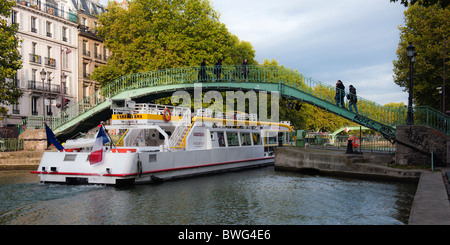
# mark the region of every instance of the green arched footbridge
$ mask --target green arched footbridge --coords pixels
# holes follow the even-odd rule
[[[280,66],[273,66],[257,65],[247,67],[248,75],[243,74],[242,66],[223,66],[218,77],[214,66],[203,68],[197,67],[177,68],[125,75],[101,88],[97,93],[87,97],[63,111],[63,117],[46,117],[47,123],[61,140],[65,140],[80,132],[84,132],[98,125],[100,121],[105,121],[111,118],[110,100],[130,98],[138,102],[147,102],[151,100],[170,96],[176,91],[194,91],[194,87],[201,82],[204,93],[209,90],[222,91],[240,90],[245,91],[253,90],[258,91],[278,91],[281,97],[304,102],[321,108],[380,133],[390,140],[396,140],[396,125],[406,125],[407,108],[389,108],[365,99],[358,96],[358,105],[359,115],[335,104],[335,87],[309,78],[296,71]],[[448,134],[450,127],[449,117],[429,107],[414,107],[414,125],[426,125]],[[39,117],[29,117],[18,127],[22,130],[27,128],[32,120],[39,121]]]

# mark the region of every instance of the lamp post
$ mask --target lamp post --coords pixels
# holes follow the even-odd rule
[[[413,125],[414,123],[413,112],[412,107],[413,87],[413,65],[415,61],[415,56],[417,55],[415,51],[415,47],[413,46],[411,42],[410,42],[408,47],[407,48],[407,55],[410,60],[410,69],[409,76],[410,74],[409,81],[409,93],[408,102],[407,121],[407,125]]]
[[[43,110],[44,122],[45,120],[45,88],[44,83],[45,85],[46,74],[47,74],[43,68],[41,72],[40,72],[43,88]]]
[[[60,81],[60,88],[61,104],[61,121],[63,117],[64,104],[64,100],[65,86],[67,75],[64,73],[62,73]]]

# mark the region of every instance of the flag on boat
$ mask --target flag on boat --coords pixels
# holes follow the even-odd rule
[[[89,161],[91,165],[99,163],[102,163],[104,159],[103,145],[109,142],[109,139],[104,130],[102,125],[99,125],[100,128],[96,136],[92,151],[89,157]]]
[[[55,136],[51,129],[50,129],[46,123],[45,124],[46,133],[47,139],[47,147],[52,144],[60,151],[64,150],[64,148]]]

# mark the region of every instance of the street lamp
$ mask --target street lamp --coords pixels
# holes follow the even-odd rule
[[[60,88],[61,104],[61,119],[63,118],[64,102],[64,97],[65,89],[66,79],[68,76],[64,73],[62,73],[60,81]]]
[[[410,60],[410,64],[409,90],[408,107],[407,118],[407,125],[413,125],[414,123],[413,112],[412,107],[413,87],[413,65],[415,61],[415,56],[417,55],[415,51],[415,47],[413,46],[411,42],[410,42],[408,47],[407,48],[407,55]]]
[[[45,85],[46,74],[47,74],[43,68],[42,71],[40,73],[42,82],[43,94],[43,111],[44,121],[45,119],[45,88],[44,83]]]

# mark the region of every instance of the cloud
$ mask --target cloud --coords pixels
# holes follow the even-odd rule
[[[377,84],[378,90],[374,90],[365,97],[383,105],[389,102],[406,102],[405,94],[393,81],[392,61],[396,59],[395,52],[397,48],[399,37],[398,25],[403,24],[403,12],[405,8],[401,5],[379,0],[324,0],[320,1],[306,0],[214,0],[212,4],[215,9],[221,13],[221,21],[226,24],[231,33],[236,34],[241,40],[250,41],[256,50],[256,59],[261,63],[265,58],[276,59],[278,63],[290,68],[297,69],[305,75],[324,82],[334,84],[337,79],[362,82],[361,89],[369,89],[368,84]]]
[[[398,26],[403,24],[403,12],[406,10],[403,5],[385,0],[320,0],[212,0],[212,7],[221,14],[221,22],[225,23],[230,32],[236,35],[242,40],[250,42],[255,48],[257,60],[262,63],[265,58],[277,60],[279,64],[298,70],[304,74],[322,82],[332,84],[338,79],[358,84],[358,94],[365,98],[373,100],[381,105],[390,102],[402,102],[407,103],[407,94],[393,82],[392,62],[396,57],[395,53],[398,45],[399,37]]]

